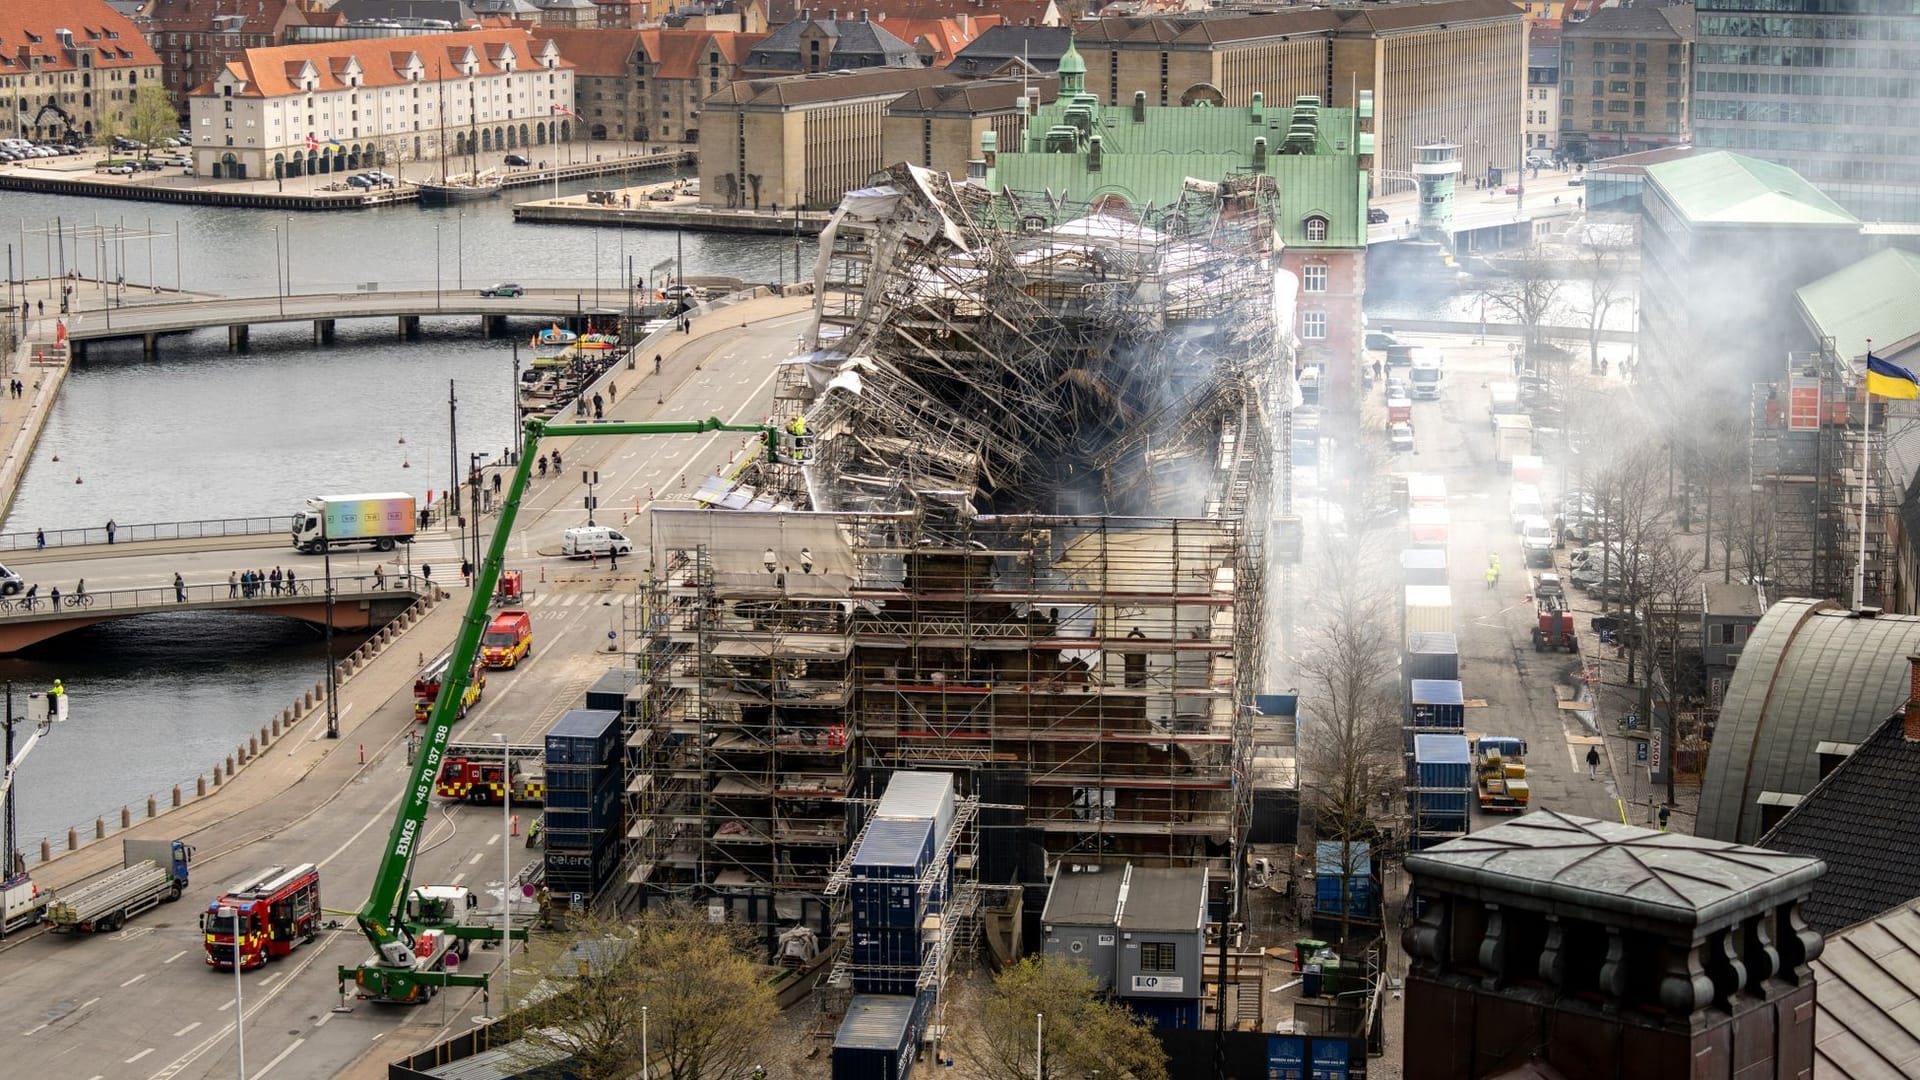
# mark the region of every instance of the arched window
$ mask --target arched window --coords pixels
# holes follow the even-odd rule
[[[519,128],[519,139],[520,145],[524,147],[531,146],[529,125],[522,123]]]
[[[547,126],[544,122],[540,122],[535,127],[537,145],[545,145],[547,142]]]
[[[1320,215],[1310,215],[1304,221],[1305,236],[1308,241],[1325,241],[1328,237],[1328,219]]]

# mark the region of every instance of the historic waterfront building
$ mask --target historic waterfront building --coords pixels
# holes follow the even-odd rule
[[[739,78],[744,55],[766,35],[713,30],[651,28],[642,30],[535,31],[537,37],[553,40],[576,69],[577,110],[589,138],[658,143],[696,143],[703,100]]]
[[[1223,105],[1209,88],[1185,88],[1175,97],[1188,105],[1156,106],[1142,90],[1127,107],[1106,107],[1087,88],[1088,66],[1072,47],[1058,65],[1058,97],[1033,109],[1012,139],[997,126],[979,137],[979,181],[993,194],[1010,193],[1017,199],[1060,200],[1143,217],[1179,204],[1192,187],[1271,182],[1276,192],[1282,264],[1300,283],[1293,314],[1299,364],[1322,368],[1327,404],[1352,407],[1361,386],[1368,176],[1366,161],[1372,119],[1366,110],[1330,109],[1314,100],[1267,102],[1257,90],[1248,106]]]
[[[102,0],[41,0],[35,3],[0,2],[0,103],[6,110],[0,137],[45,141],[71,137],[90,141],[102,122],[126,119],[137,87],[160,80],[160,60],[131,22]]]
[[[522,28],[248,49],[190,97],[193,160],[200,175],[223,177],[289,177],[381,166],[398,173],[408,163],[437,160],[442,156],[538,147],[574,138],[574,68],[552,41],[538,41]]]

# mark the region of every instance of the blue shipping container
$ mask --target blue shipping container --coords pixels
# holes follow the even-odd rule
[[[865,929],[855,928],[852,932],[853,961],[855,968],[892,968],[917,970],[924,959],[927,949],[918,930]]]
[[[623,811],[621,804],[617,800],[605,809],[573,810],[548,808],[543,815],[543,829],[551,833],[611,830],[619,826]]]
[[[871,823],[855,855],[852,865],[852,876],[856,879],[885,880],[918,880],[930,862],[934,851],[932,821],[894,821],[876,820]]]
[[[1442,586],[1449,585],[1447,555],[1444,548],[1412,548],[1403,550],[1400,557],[1403,569],[1404,585],[1425,585]]]
[[[849,1005],[835,1037],[832,1055],[832,1080],[906,1080],[912,1071],[926,1012],[924,999],[916,996],[890,996],[856,995]]]
[[[1199,1000],[1181,1000],[1128,998],[1122,997],[1119,1002],[1143,1018],[1154,1028],[1164,1030],[1193,1030],[1198,1028],[1201,1014]]]
[[[1462,684],[1457,680],[1412,679],[1409,684],[1408,701],[1414,727],[1458,729],[1464,728],[1464,694]]]
[[[618,831],[610,829],[586,830],[577,829],[557,830],[543,829],[541,841],[546,850],[588,851],[609,847],[617,847]]]
[[[630,687],[638,685],[641,680],[641,674],[638,670],[629,668],[615,668],[609,670],[586,691],[584,707],[588,710],[610,710],[618,712],[624,711],[627,693]]]
[[[1419,791],[1414,794],[1416,813],[1423,818],[1429,818],[1435,815],[1449,815],[1463,820],[1467,813],[1469,804],[1469,796],[1466,791],[1448,792]]]
[[[1316,843],[1315,852],[1316,875],[1339,875],[1342,870],[1342,848],[1347,852],[1345,870],[1350,875],[1371,875],[1370,844],[1365,841],[1353,841],[1344,844],[1340,841],[1321,841]]]
[[[620,750],[622,734],[619,711],[576,709],[566,712],[549,730],[545,738],[547,765],[596,765],[616,760]]]
[[[604,819],[610,816],[619,806],[622,800],[623,790],[617,784],[607,783],[594,790],[580,790],[565,788],[551,789],[546,793],[545,806],[550,810],[560,810],[589,812]]]
[[[1450,632],[1427,631],[1413,633],[1408,636],[1408,644],[1403,656],[1403,675],[1408,679],[1459,680],[1459,665],[1457,635]]]
[[[863,928],[917,931],[929,908],[929,899],[922,891],[917,881],[868,881],[856,880],[850,883],[849,892],[853,926],[857,929]]]
[[[1464,735],[1424,733],[1414,736],[1415,783],[1418,788],[1466,791],[1472,787],[1469,743]]]
[[[1344,902],[1342,895],[1342,879],[1335,877],[1316,878],[1315,912],[1338,914],[1343,911],[1343,903],[1351,905],[1354,914],[1364,917],[1369,916],[1375,909],[1375,897],[1370,878],[1353,878],[1347,887]]]
[[[624,763],[617,760],[593,766],[546,765],[544,776],[546,786],[550,789],[593,791],[603,787],[622,785],[624,776]]]

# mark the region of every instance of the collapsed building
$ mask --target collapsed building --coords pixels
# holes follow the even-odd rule
[[[1247,770],[1257,751],[1253,701],[1268,650],[1276,518],[1286,518],[1287,418],[1293,402],[1292,277],[1279,269],[1271,177],[1190,184],[1177,204],[1143,209],[996,193],[902,164],[846,196],[822,238],[812,330],[778,374],[773,422],[792,434],[776,460],[755,459],[701,487],[698,508],[655,509],[638,653],[645,703],[630,724],[627,882],[649,898],[693,895],[768,934],[801,922],[826,935],[835,921],[828,888],[891,770],[946,769],[978,804],[977,843],[955,854],[957,887],[945,921],[961,936],[1037,920],[1052,865],[1080,858],[1206,868],[1230,889],[1254,798]]]

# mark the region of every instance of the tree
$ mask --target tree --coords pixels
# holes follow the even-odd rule
[[[707,1080],[741,1075],[753,1066],[771,1031],[777,1010],[773,991],[748,953],[752,944],[729,924],[710,922],[702,911],[690,908],[652,909],[628,924],[591,920],[581,925],[574,951],[585,971],[568,991],[527,1012],[520,1035],[532,1046],[562,1050],[573,1058],[573,1074],[584,1080],[626,1080],[640,1070],[644,1029],[649,1068],[674,1080]],[[535,954],[541,970],[564,965],[563,956]]]
[[[1587,302],[1576,309],[1587,320],[1590,372],[1599,372],[1599,345],[1607,314],[1613,307],[1626,299],[1630,286],[1624,268],[1624,256],[1619,248],[1594,242],[1590,235],[1587,243],[1577,248],[1579,277],[1587,290]]]
[[[165,88],[157,83],[148,83],[137,88],[125,130],[128,137],[150,148],[175,135],[181,126],[179,116]]]
[[[1524,335],[1524,353],[1529,356],[1535,356],[1543,342],[1541,328],[1558,308],[1563,278],[1537,242],[1529,245],[1507,272],[1487,285],[1481,293],[1484,302],[1522,326]]]
[[[1166,1080],[1166,1056],[1147,1024],[1124,1007],[1099,1000],[1097,982],[1084,965],[1067,960],[1030,957],[998,974],[978,1025],[965,1039],[960,1050],[981,1080],[1076,1080],[1094,1074],[1115,1080]],[[1042,1052],[1038,1070],[1034,1059],[1036,1048]]]
[[[96,121],[93,136],[94,144],[112,149],[115,139],[124,136],[127,130],[125,122],[116,117],[102,114]]]
[[[1369,806],[1377,800],[1389,803],[1402,777],[1400,724],[1395,692],[1395,676],[1399,645],[1396,614],[1365,545],[1356,534],[1324,551],[1317,589],[1322,601],[1322,620],[1309,636],[1308,647],[1298,666],[1307,690],[1302,703],[1307,722],[1301,742],[1321,839],[1343,843],[1343,862],[1351,864],[1350,844],[1374,837],[1376,830]],[[1348,935],[1351,903],[1342,895],[1342,937]]]

